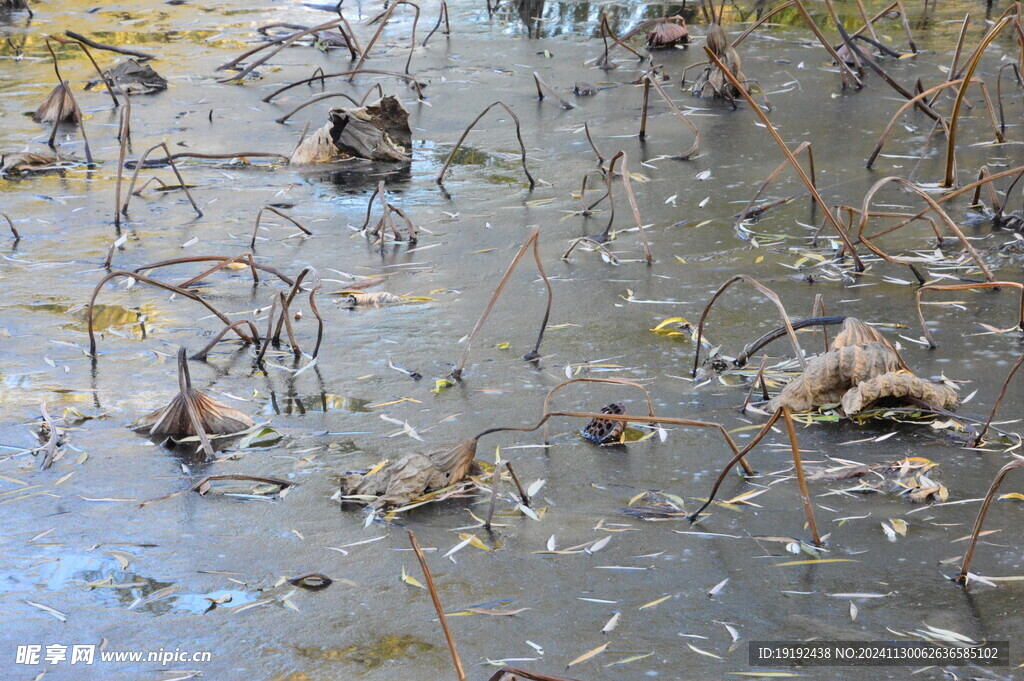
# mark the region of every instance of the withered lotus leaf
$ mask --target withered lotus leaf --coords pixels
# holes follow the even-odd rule
[[[885,373],[899,370],[899,360],[896,354],[880,342],[870,342],[861,345],[840,347],[808,359],[805,371],[783,388],[782,392],[770,401],[768,406],[773,412],[784,405],[794,412],[806,412],[825,404],[838,403],[846,392],[853,386]]]
[[[342,480],[342,495],[376,496],[373,506],[377,508],[404,505],[428,492],[446,487],[461,481],[470,473],[476,453],[477,440],[470,437],[444,449],[433,451],[428,454],[414,453],[407,454],[368,475],[351,473]]]
[[[39,172],[50,169],[61,161],[56,154],[49,152],[19,152],[0,156],[0,174],[9,174]]]
[[[316,131],[299,145],[290,160],[290,164],[304,164],[323,163],[350,157],[376,161],[411,162],[412,133],[408,123],[408,112],[397,97],[387,95],[373,104],[356,108],[333,108],[328,115],[328,123]]]
[[[681,19],[677,21],[667,21],[656,24],[652,30],[647,34],[647,46],[652,49],[657,48],[665,48],[680,44],[684,44],[689,43],[689,34],[684,22]]]
[[[881,399],[911,397],[922,400],[931,405],[945,409],[951,409],[958,404],[958,394],[954,389],[943,383],[937,383],[923,379],[907,371],[887,372],[859,384],[845,393],[841,401],[844,410],[848,415],[859,413]]]
[[[148,64],[141,63],[134,59],[129,59],[103,72],[104,77],[115,85],[115,88],[129,95],[144,94],[153,94],[167,89],[168,85],[167,80],[161,76]],[[90,89],[100,84],[102,79],[88,82],[86,89]]]
[[[169,404],[137,420],[132,426],[133,430],[151,435],[163,435],[178,437],[197,435],[188,414],[184,396],[180,392]],[[254,421],[241,411],[229,407],[196,390],[191,390],[191,395],[196,404],[204,432],[208,435],[223,435],[235,433],[248,429],[254,425]]]
[[[174,437],[198,436],[189,413],[188,401],[191,401],[195,408],[201,428],[206,435],[227,435],[243,431],[255,425],[254,421],[241,411],[229,407],[192,388],[185,351],[181,348],[178,354],[179,392],[169,404],[137,420],[132,426],[133,430],[156,436],[162,435]]]
[[[82,115],[80,110],[69,91],[66,84],[60,82],[50,93],[47,98],[32,115],[33,120],[40,123],[52,123],[56,121],[67,122],[78,122],[82,120]]]
[[[740,83],[746,83],[746,78],[740,70],[741,62],[739,54],[732,48],[724,31],[719,24],[714,23],[709,26],[705,44],[732,73]],[[701,75],[697,79],[692,89],[693,94],[702,97],[720,97],[730,99],[740,96],[738,91],[733,87],[725,75],[717,66],[711,65],[702,71]],[[744,85],[749,93],[750,88]]]

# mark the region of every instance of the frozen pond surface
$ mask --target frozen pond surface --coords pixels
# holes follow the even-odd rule
[[[822,219],[803,196],[737,231],[734,217],[783,157],[750,110],[693,97],[677,85],[682,69],[703,59],[699,45],[654,54],[671,78],[664,87],[702,133],[700,156],[679,162],[693,138],[655,97],[646,141],[637,139],[644,64],[618,48],[615,71],[584,64],[601,53],[597,17],[606,6],[618,33],[676,6],[563,3],[524,7],[522,15],[539,18],[539,38],[530,38],[515,6],[489,15],[483,2],[453,1],[451,32],[414,49],[411,73],[428,84],[425,103],[397,78],[367,76],[329,81],[325,89],[359,97],[376,81],[408,107],[415,141],[411,167],[352,164],[310,168],[183,161],[181,169],[205,215],[197,219],[182,192],[143,192],[117,232],[113,223],[118,116],[102,88],[81,91],[94,72],[80,51],[59,46],[62,73],[75,89],[98,168],[0,182],[0,212],[10,215],[23,239],[0,241],[0,679],[130,679],[170,679],[200,669],[204,678],[288,680],[451,678],[450,661],[428,594],[400,577],[422,578],[402,527],[412,528],[426,549],[446,610],[527,608],[514,616],[469,614],[448,618],[471,678],[488,678],[492,659],[583,679],[724,679],[748,671],[746,641],[810,638],[890,639],[932,626],[981,640],[1016,640],[1024,628],[1021,581],[961,589],[949,583],[984,491],[1007,455],[964,449],[964,438],[926,425],[823,423],[799,430],[806,465],[820,467],[830,457],[874,464],[924,456],[956,504],[928,507],[892,493],[846,493],[858,480],[810,483],[830,562],[801,566],[779,538],[808,539],[783,429],[750,457],[762,478],[728,478],[721,499],[765,489],[747,505],[716,506],[703,522],[644,519],[623,511],[644,490],[664,490],[697,506],[729,452],[712,432],[684,427],[625,447],[596,447],[577,435],[579,420],[555,419],[546,434],[504,434],[482,440],[479,458],[490,461],[498,444],[526,485],[543,480],[534,521],[503,497],[493,534],[476,527],[486,496],[423,507],[388,526],[331,499],[344,472],[465,438],[493,426],[535,424],[545,393],[568,375],[627,378],[645,383],[660,415],[718,421],[731,431],[764,422],[738,410],[747,387],[688,381],[694,343],[649,331],[669,316],[696,320],[708,296],[732,274],[747,273],[777,290],[793,317],[809,316],[817,293],[828,311],[881,324],[919,375],[962,379],[963,412],[984,419],[1021,348],[1020,333],[987,334],[984,325],[1011,327],[1019,304],[1012,290],[933,295],[962,304],[925,306],[939,349],[922,347],[908,269],[875,260],[860,278],[809,268],[808,237]],[[316,129],[337,98],[307,107],[283,125],[274,121],[324,88],[304,85],[267,104],[263,97],[300,77],[349,69],[347,51],[294,47],[281,51],[244,84],[216,83],[216,67],[254,45],[258,27],[275,21],[314,26],[333,16],[295,1],[95,4],[71,0],[34,5],[38,14],[0,13],[0,153],[44,148],[50,130],[28,118],[56,82],[43,36],[70,30],[153,53],[170,90],[133,98],[131,159],[164,139],[175,153],[292,152],[308,119]],[[271,350],[264,370],[256,369],[250,349],[229,341],[190,367],[195,386],[282,433],[274,445],[227,452],[214,464],[149,441],[125,427],[174,396],[176,348],[200,349],[223,326],[198,305],[145,286],[104,288],[97,313],[98,357],[87,355],[86,307],[114,241],[113,269],[196,255],[236,256],[247,251],[258,209],[277,205],[315,232],[307,238],[273,215],[265,215],[254,258],[292,276],[311,264],[325,281],[318,302],[327,326],[317,365],[300,373],[287,349]],[[864,90],[841,89],[838,71],[794,14],[759,31],[741,45],[744,72],[768,94],[772,120],[790,146],[812,141],[819,185],[827,203],[859,206],[868,187],[890,173],[931,184],[942,180],[944,142],[939,137],[918,162],[932,122],[919,112],[902,118],[872,171],[863,164],[902,98],[871,73]],[[656,262],[648,268],[637,233],[624,231],[601,253],[580,249],[560,260],[572,239],[604,230],[608,204],[588,218],[578,215],[580,180],[597,165],[582,128],[585,121],[605,158],[624,149]],[[971,50],[985,32],[984,4],[959,2],[907,8],[920,55],[882,63],[900,83],[944,81],[965,12],[974,15],[964,45]],[[545,290],[527,257],[475,343],[463,384],[436,392],[511,258],[536,223],[555,298],[540,363],[524,363],[544,310]],[[971,182],[982,164],[998,171],[1021,163],[1021,97],[1005,77],[1006,145],[996,145],[979,96],[960,123],[959,182]],[[211,650],[209,663],[14,666],[15,645],[101,643],[107,650]],[[771,304],[739,287],[710,315],[709,337],[729,355],[779,323]],[[973,571],[985,575],[1024,575],[1019,500],[995,501]],[[233,318],[264,318],[281,281],[234,268],[208,277],[198,290]],[[377,246],[359,232],[370,195],[379,180],[422,232],[418,243]],[[1014,236],[967,217],[968,195],[949,209],[1001,280],[1021,281],[1021,257],[999,249]],[[469,136],[441,190],[433,180],[468,121],[498,97],[519,115],[536,189],[527,190],[509,117],[495,110]],[[343,301],[347,275],[387,275],[386,290],[430,300],[352,310]],[[298,483],[283,499],[252,497],[253,483],[228,483],[205,496],[187,492],[139,506],[218,474],[266,475]],[[406,6],[389,22],[365,67],[403,71],[413,15]],[[32,455],[41,403],[71,421],[62,458],[44,472]],[[592,411],[620,399],[636,414],[646,407],[638,391],[582,383],[556,397],[560,408]],[[895,253],[933,252],[934,238],[925,224],[880,240]],[[802,670],[809,679],[906,679],[907,668]],[[979,72],[993,90],[998,67],[1019,55],[1008,31],[987,52]],[[379,2],[343,6],[363,45],[372,38]],[[875,201],[881,210],[921,209],[921,200],[890,186]],[[280,579],[315,572],[336,580],[322,592],[297,589]],[[308,352],[317,331],[302,296],[294,331]],[[578,108],[568,111],[535,96],[534,72]],[[878,30],[890,47],[908,50],[899,19],[884,19]],[[1000,409],[1003,421],[1020,417],[1024,394],[1018,381]],[[772,200],[804,191],[789,171],[766,192]],[[610,538],[596,553],[545,554],[551,536],[559,549]],[[435,3],[425,3],[416,36],[420,44],[438,16]],[[617,228],[634,225],[625,194],[616,186]],[[206,269],[194,263],[159,273],[178,283]],[[61,131],[61,153],[84,154],[78,132]],[[489,551],[470,545],[446,559],[461,534],[474,533]],[[963,670],[980,678],[1014,678],[1006,668]],[[905,520],[907,533],[891,542],[881,526]],[[745,16],[730,8],[725,27],[735,37]],[[606,643],[603,653],[566,671],[569,661]],[[572,95],[576,80],[597,85],[593,98]],[[410,424],[426,442],[411,439],[385,417]],[[851,31],[860,25],[854,4],[842,3]],[[707,23],[693,12],[690,32],[701,40]],[[1024,478],[1011,477],[1002,492],[1024,491]],[[936,667],[913,678],[950,679]],[[600,631],[616,611],[622,614],[614,632]],[[821,339],[807,331],[803,346],[818,349]],[[96,51],[104,67],[120,58]],[[757,430],[735,431],[740,445]]]

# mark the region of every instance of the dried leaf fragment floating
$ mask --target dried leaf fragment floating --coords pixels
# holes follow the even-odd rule
[[[415,453],[407,454],[392,462],[386,462],[365,473],[349,473],[342,481],[341,488],[342,500],[368,502],[375,508],[404,506],[427,492],[441,489],[459,482],[472,472],[478,441],[474,438],[467,438],[447,448],[433,451],[427,454]]]

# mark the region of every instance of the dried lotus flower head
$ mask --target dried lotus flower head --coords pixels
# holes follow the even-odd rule
[[[56,121],[64,122],[77,123],[82,120],[82,114],[65,83],[61,83],[52,90],[47,98],[32,115],[32,119],[39,123],[52,123]]]
[[[611,444],[619,441],[625,429],[625,422],[616,420],[594,418],[582,429],[581,434],[590,441],[599,444]],[[620,403],[613,403],[601,408],[599,413],[620,415],[625,413],[624,406]]]
[[[689,43],[689,35],[684,21],[681,17],[677,17],[670,20],[663,21],[656,24],[647,36],[647,46],[652,49],[673,47],[678,44],[685,44]]]
[[[212,450],[207,439],[207,435],[227,435],[246,430],[254,425],[254,421],[242,412],[227,406],[192,388],[190,375],[188,369],[185,348],[181,347],[178,354],[179,393],[165,406],[137,420],[132,426],[133,430],[153,436],[166,436],[175,437],[198,436],[203,443],[208,456],[212,456]]]

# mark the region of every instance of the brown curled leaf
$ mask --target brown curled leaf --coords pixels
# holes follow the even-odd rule
[[[898,371],[883,374],[858,384],[845,393],[841,401],[845,412],[849,415],[859,413],[880,399],[912,397],[923,401],[933,406],[949,410],[958,404],[958,396],[956,391],[946,384],[929,381],[906,371]]]
[[[784,406],[795,412],[805,412],[819,407],[825,404],[838,403],[848,390],[858,384],[885,373],[897,371],[899,367],[899,359],[888,347],[878,342],[870,342],[862,345],[839,347],[808,360],[806,371],[784,387],[781,393],[769,402],[768,409],[774,411]]]

